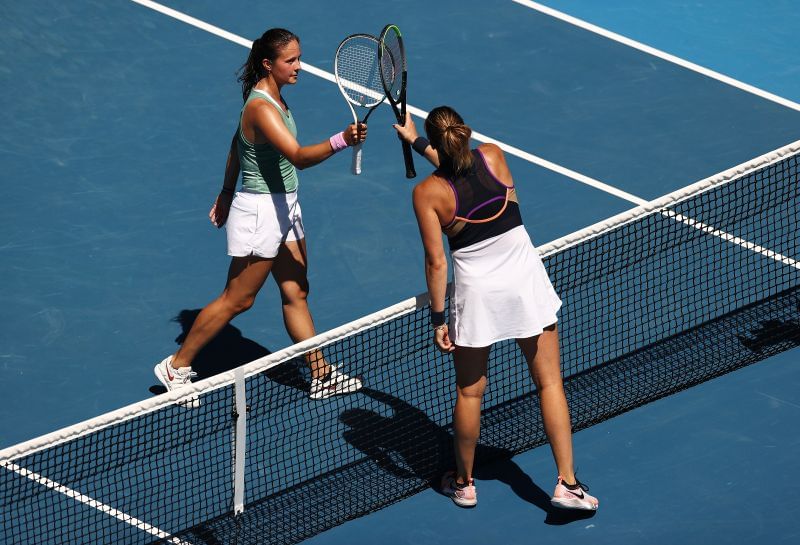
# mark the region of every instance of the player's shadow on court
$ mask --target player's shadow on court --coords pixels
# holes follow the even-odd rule
[[[430,420],[425,412],[399,398],[368,388],[359,391],[392,409],[392,416],[385,416],[369,410],[360,408],[346,409],[338,419],[349,428],[342,434],[347,442],[371,458],[387,475],[387,479],[404,479],[415,478],[427,482],[431,488],[441,493],[440,480],[444,472],[454,467],[453,438],[447,429]],[[476,449],[475,478],[479,480],[497,480],[506,484],[521,499],[534,505],[546,513],[545,524],[564,524],[593,516],[594,512],[578,512],[559,509],[551,506],[549,494],[541,488],[513,461],[511,451],[479,443]]]
[[[196,380],[207,378],[232,369],[268,355],[272,352],[269,349],[250,339],[243,336],[241,330],[228,323],[198,354],[192,363],[192,368],[198,375]],[[279,370],[265,372],[269,378],[287,386],[307,390],[308,386],[300,371],[300,365],[281,365]],[[180,311],[173,320],[181,326],[181,332],[175,340],[176,344],[181,345],[185,340],[201,309],[186,310]],[[149,389],[154,394],[164,393],[166,389],[160,384]]]

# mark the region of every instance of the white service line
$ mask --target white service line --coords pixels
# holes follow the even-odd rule
[[[176,545],[191,545],[177,538],[170,538],[170,534],[160,529],[79,492],[11,462],[5,462],[3,465],[12,471],[39,484],[55,491],[117,519],[125,523],[161,539],[168,538],[169,543]],[[49,524],[47,520],[41,519],[41,524]]]
[[[509,145],[477,132],[473,132],[473,138],[478,141],[495,143],[506,152],[527,161],[567,177],[638,205],[648,202],[636,196],[552,162]],[[151,0],[130,0],[136,3],[227,40],[248,48],[252,48],[252,41],[173,9],[169,8]],[[302,61],[302,69],[313,75],[336,84],[335,75]],[[427,118],[428,112],[408,104],[407,109],[411,114],[423,119]]]
[[[518,157],[570,178],[581,183],[588,185],[627,201],[640,205],[647,204],[647,200],[604,183],[557,164],[509,145],[482,134],[473,130],[472,138],[481,142],[493,143],[497,145],[507,153]]]
[[[684,60],[673,56],[539,4],[525,0],[511,0],[609,38],[720,80],[763,97],[800,110],[800,105],[770,94]],[[477,141],[496,144],[506,152],[547,169],[620,198],[641,206],[649,201],[514,147],[477,132],[473,131],[472,137]],[[252,41],[246,39],[190,16],[149,0],[130,0],[139,4],[248,48],[252,47]],[[794,261],[786,257],[739,238],[696,222],[693,226],[708,233],[785,264]],[[312,74],[334,83],[336,82],[335,75],[303,62],[302,68]],[[406,108],[413,115],[425,119],[429,113],[410,105]],[[675,219],[688,224],[689,219],[674,215]],[[791,266],[798,266],[796,262]]]
[[[249,49],[252,47],[252,41],[224,30],[220,28],[158,3],[148,0],[131,0],[131,1],[173,18],[240,45]]]
[[[14,472],[54,491],[66,496],[159,538],[169,538],[169,534],[164,531],[77,491],[9,461],[4,461],[1,465]],[[497,141],[479,133],[472,133],[476,140],[495,143],[507,152],[589,185],[599,184],[603,190],[640,205],[645,204],[647,201],[621,191],[586,177],[580,174]],[[661,213],[683,223],[795,268],[800,268],[798,261],[781,255],[762,247],[671,211],[662,211]],[[130,0],[139,4],[248,48],[252,47],[252,42],[236,35],[187,15],[149,0]],[[303,63],[303,68],[311,73],[335,83],[334,75]],[[427,117],[427,113],[414,107],[409,107],[409,111],[420,117]],[[168,541],[174,545],[189,545],[176,538],[172,538]],[[236,507],[243,509],[243,504]]]
[[[630,47],[644,52],[739,89],[795,110],[800,111],[800,104],[745,83],[720,73],[626,37],[538,3],[528,0],[511,0],[514,2],[547,15]]]
[[[515,156],[529,162],[605,192],[622,199],[638,205],[647,204],[647,200],[575,171],[500,141],[476,131],[472,131],[472,138],[479,142],[495,144],[508,154]],[[410,105],[406,108],[411,113],[422,119],[426,119],[429,113]]]

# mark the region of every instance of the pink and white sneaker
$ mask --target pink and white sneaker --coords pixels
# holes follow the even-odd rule
[[[553,506],[565,509],[592,510],[597,510],[599,506],[599,501],[594,497],[588,494],[588,487],[576,479],[575,485],[569,485],[565,483],[563,477],[559,475],[553,496],[550,501]]]
[[[477,505],[477,497],[476,488],[472,479],[465,485],[458,484],[456,480],[456,476],[454,471],[449,471],[442,477],[441,486],[442,493],[450,497],[455,504],[461,507],[473,507]]]

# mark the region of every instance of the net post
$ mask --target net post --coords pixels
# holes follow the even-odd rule
[[[234,414],[235,418],[234,439],[234,466],[233,470],[234,482],[233,510],[236,515],[243,513],[244,509],[244,488],[245,486],[244,477],[246,446],[246,432],[247,408],[244,371],[243,367],[237,367],[234,372],[235,396],[235,410]]]

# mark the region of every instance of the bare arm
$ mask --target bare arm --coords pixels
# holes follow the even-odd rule
[[[228,217],[233,196],[239,175],[240,169],[240,164],[237,147],[237,143],[238,129],[233,136],[227,158],[222,188],[213,205],[209,212],[209,217],[211,221],[216,227],[221,228],[226,222]]]
[[[235,191],[240,171],[240,164],[237,146],[238,128],[232,138],[226,163],[226,166],[223,181],[223,190],[229,193]]]
[[[413,194],[413,204],[425,253],[425,271],[426,281],[431,301],[431,312],[444,312],[448,271],[438,214],[430,202],[435,198],[432,194],[434,187],[434,179],[430,177],[415,187]],[[434,330],[436,344],[441,351],[448,352],[454,350],[454,346],[450,341],[446,324]]]
[[[246,113],[251,115],[254,128],[297,168],[302,169],[315,165],[330,157],[335,153],[328,140],[313,145],[301,146],[285,125],[279,112],[271,105],[262,101],[254,101],[250,107],[253,111]],[[362,124],[359,132],[354,124],[349,124],[344,131],[344,138],[346,143],[351,146],[366,139],[367,130],[366,125]]]

